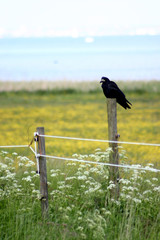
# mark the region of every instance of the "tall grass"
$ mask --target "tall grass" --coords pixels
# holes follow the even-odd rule
[[[30,82],[23,81],[19,82],[9,81],[0,81],[0,92],[17,92],[21,91],[33,92],[38,91],[42,93],[42,92],[51,91],[56,93],[57,92],[62,92],[67,91],[72,93],[75,92],[94,92],[99,91],[101,90],[100,85],[99,83],[100,79],[96,81],[82,81],[84,82],[78,81],[28,81]],[[128,92],[136,92],[140,94],[145,92],[148,93],[159,93],[160,91],[160,82],[155,80],[151,80],[153,81],[117,81],[117,83],[123,91]]]
[[[0,160],[0,239],[14,239],[18,240],[23,239],[69,239],[98,239],[127,240],[131,239],[152,240],[159,239],[160,235],[159,231],[160,211],[159,206],[160,200],[159,196],[160,190],[159,183],[160,181],[158,173],[136,170],[121,170],[120,174],[121,178],[118,183],[120,186],[120,194],[119,199],[114,199],[110,191],[115,188],[115,184],[109,180],[109,169],[105,166],[76,163],[67,162],[58,167],[56,160],[51,164],[47,164],[48,168],[49,208],[49,217],[44,222],[41,217],[39,183],[39,177],[36,173],[35,162],[14,152],[12,155],[2,150]],[[98,148],[93,154],[87,155],[74,155],[74,157],[84,159],[89,158],[96,162],[108,162],[110,148],[103,152]],[[148,165],[153,168],[153,163]],[[124,151],[121,156],[124,157]]]

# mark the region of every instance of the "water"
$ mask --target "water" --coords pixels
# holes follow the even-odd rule
[[[0,80],[20,81],[41,80],[74,80],[78,81],[85,80],[99,80],[103,76],[107,76],[112,79],[117,80],[160,80],[160,36],[111,36],[113,37],[75,38],[68,37],[52,38],[32,38],[0,39]]]

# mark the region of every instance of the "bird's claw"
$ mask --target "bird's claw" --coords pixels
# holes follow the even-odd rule
[[[117,134],[115,135],[116,139],[120,138],[120,134]]]

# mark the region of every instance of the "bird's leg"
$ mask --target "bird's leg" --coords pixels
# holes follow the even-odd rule
[[[118,138],[120,138],[120,134],[116,134],[115,137],[118,141]]]

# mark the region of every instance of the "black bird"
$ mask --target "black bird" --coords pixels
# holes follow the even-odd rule
[[[102,83],[102,85],[101,85],[105,96],[107,97],[105,98],[116,98],[116,100],[123,108],[127,109],[127,108],[131,109],[130,105],[132,105],[126,98],[124,94],[119,88],[115,82],[111,81],[107,78],[106,77],[102,77],[100,83]]]

